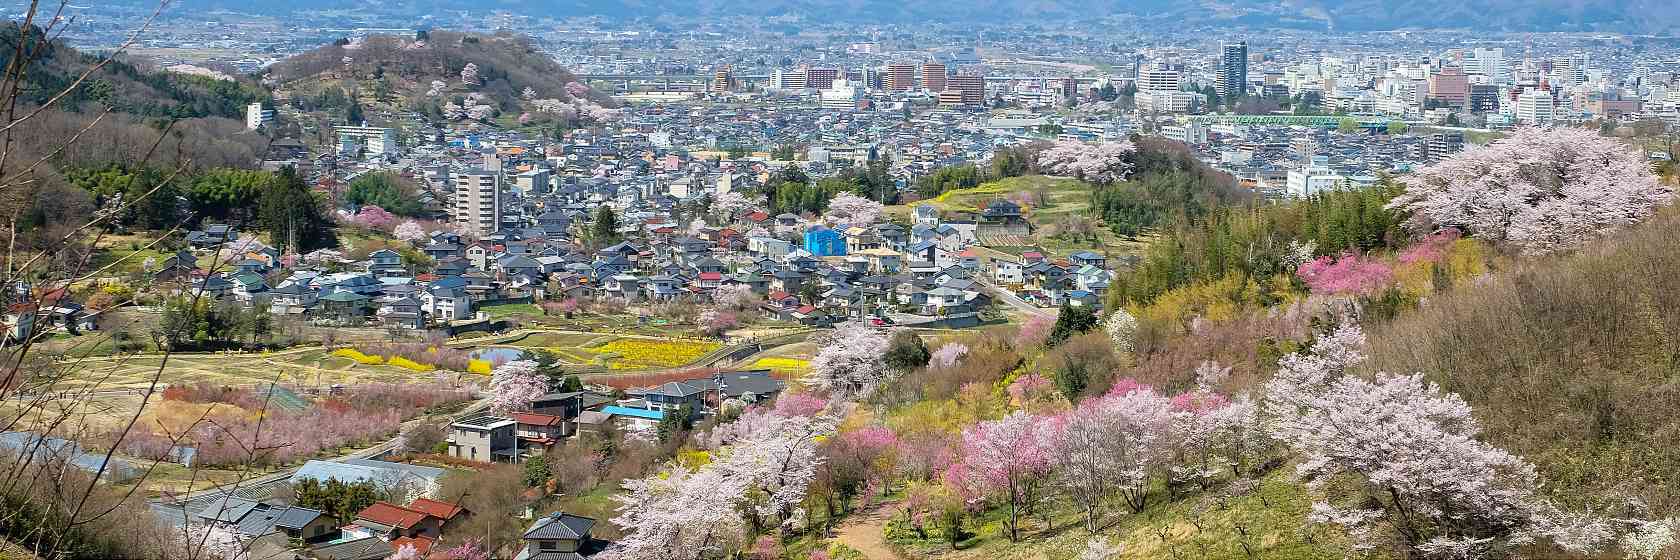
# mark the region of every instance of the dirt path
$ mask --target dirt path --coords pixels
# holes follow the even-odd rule
[[[844,545],[858,551],[868,560],[904,560],[884,541],[884,528],[892,509],[885,507],[880,507],[867,512],[858,512],[848,517],[836,530],[836,536],[829,541]]]

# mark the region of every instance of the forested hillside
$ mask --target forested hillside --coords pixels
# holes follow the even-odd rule
[[[101,61],[101,57],[80,52],[57,41],[52,41],[36,52],[29,54],[36,61],[24,75],[25,89],[19,100],[27,105],[40,105],[66,91],[55,107],[68,112],[98,111],[108,108],[115,112],[144,117],[171,117],[176,118],[209,117],[243,118],[247,104],[268,98],[266,91],[254,84],[145,69],[131,61],[119,59],[108,62],[75,88],[69,87]],[[0,26],[0,43],[9,46],[0,50],[0,65],[9,64],[23,30],[15,21]],[[28,34],[38,38],[41,28],[32,28]]]

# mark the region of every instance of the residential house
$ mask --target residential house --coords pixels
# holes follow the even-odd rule
[[[512,462],[518,457],[518,441],[516,437],[517,423],[511,418],[492,415],[480,415],[456,421],[451,424],[451,432],[448,438],[448,454],[452,457],[482,462]]]
[[[440,533],[443,520],[424,512],[400,506],[383,501],[378,501],[357,514],[353,525],[365,529],[371,534],[388,540],[407,537],[419,537],[436,538]]]
[[[600,550],[600,544],[591,536],[595,520],[591,518],[557,512],[547,516],[537,519],[522,536],[525,546],[515,555],[514,560],[582,560],[591,556]]]

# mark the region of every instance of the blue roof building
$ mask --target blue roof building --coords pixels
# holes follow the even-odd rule
[[[823,227],[816,227],[805,231],[803,239],[803,248],[812,255],[820,257],[831,256],[845,256],[847,251],[845,238],[839,232]]]

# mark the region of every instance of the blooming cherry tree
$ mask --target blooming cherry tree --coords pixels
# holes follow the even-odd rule
[[[426,231],[416,222],[412,220],[406,220],[393,228],[392,233],[396,239],[413,243],[417,243],[428,238]]]
[[[491,381],[491,408],[499,414],[528,408],[531,402],[549,391],[546,377],[537,371],[537,363],[529,360],[518,360],[508,362],[494,369]]]
[[[883,207],[880,203],[868,199],[848,192],[842,192],[834,196],[829,202],[825,219],[830,223],[843,223],[859,226],[868,226],[879,220]]]
[[[712,294],[713,302],[722,308],[740,311],[751,309],[757,306],[760,298],[752,289],[750,285],[744,284],[726,284],[715,289]]]
[[[1346,325],[1317,341],[1309,354],[1295,354],[1280,360],[1280,371],[1266,387],[1266,410],[1274,436],[1302,457],[1296,473],[1314,488],[1335,482],[1359,488],[1364,498],[1352,506],[1338,506],[1324,501],[1314,504],[1309,520],[1346,526],[1355,537],[1372,538],[1380,520],[1394,531],[1400,542],[1423,554],[1481,556],[1489,551],[1527,544],[1542,537],[1576,554],[1590,554],[1612,537],[1602,521],[1563,512],[1537,495],[1538,476],[1533,466],[1521,458],[1477,439],[1481,430],[1465,400],[1416,375],[1376,374],[1371,380],[1348,374],[1349,369],[1363,361],[1363,335],[1356,326]]]
[[[1146,503],[1150,481],[1164,469],[1170,457],[1170,431],[1173,427],[1173,414],[1170,401],[1147,388],[1138,388],[1122,393],[1088,399],[1064,415],[1059,425],[1056,484],[1085,512],[1087,529],[1094,532],[1101,526],[1102,504],[1118,492],[1134,511],[1142,511]]]
[[[232,528],[215,524],[189,523],[183,527],[178,537],[178,544],[182,553],[181,557],[192,560],[246,560],[249,556],[249,551]]]
[[[1107,142],[1093,144],[1080,141],[1069,140],[1057,142],[1039,154],[1038,164],[1051,174],[1072,176],[1099,185],[1108,185],[1125,180],[1132,168],[1131,157],[1137,148],[1129,141]]]
[[[711,207],[713,214],[726,221],[732,219],[741,214],[763,206],[763,197],[750,197],[738,191],[730,191],[717,196]]]
[[[1379,260],[1367,258],[1348,252],[1337,258],[1326,256],[1301,264],[1295,273],[1315,293],[1324,295],[1369,294],[1387,287],[1393,283],[1393,271],[1389,265]]]
[[[1424,231],[1457,226],[1487,240],[1509,242],[1531,255],[1572,248],[1612,230],[1640,222],[1673,198],[1673,189],[1660,183],[1643,155],[1635,147],[1582,128],[1562,127],[1553,129],[1525,128],[1487,146],[1467,150],[1402,178],[1407,190],[1392,200],[1388,207],[1411,212],[1410,227]]]
[[[468,62],[462,69],[460,73],[460,78],[462,83],[470,86],[479,84],[479,74],[478,68],[475,63]]]
[[[888,348],[888,338],[884,333],[856,323],[847,323],[821,339],[819,343],[820,350],[810,363],[810,370],[805,377],[805,382],[814,388],[847,398],[869,394],[882,383],[888,380],[892,372],[882,360]]]
[[[945,476],[948,482],[965,488],[975,497],[1000,494],[1008,507],[1009,516],[1006,522],[1011,541],[1019,541],[1019,523],[1022,516],[1031,511],[1041,498],[1041,486],[1051,472],[1054,455],[1059,448],[1057,440],[1059,432],[1054,422],[1048,419],[1018,411],[999,420],[981,422],[964,430],[963,435],[962,459],[948,470]]]
[[[1139,325],[1135,317],[1123,308],[1118,308],[1104,321],[1103,326],[1105,332],[1113,343],[1117,351],[1127,353],[1134,351],[1135,347],[1135,340]]]
[[[953,367],[965,356],[969,353],[970,349],[967,345],[959,342],[951,342],[941,346],[932,353],[930,363],[945,368]]]

